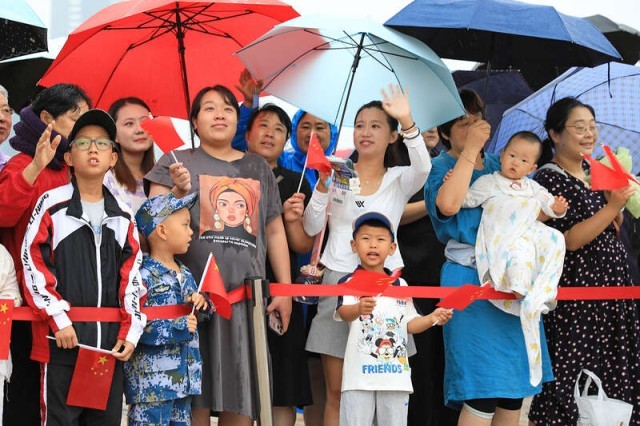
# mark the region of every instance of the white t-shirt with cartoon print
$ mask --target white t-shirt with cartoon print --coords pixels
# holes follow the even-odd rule
[[[407,347],[408,334],[407,329],[407,323],[413,319],[420,316],[416,310],[412,298],[394,298],[382,296],[375,297],[376,305],[371,315],[362,316],[351,322],[343,366],[342,392],[350,390],[376,390],[413,392],[411,380],[411,371],[408,360]],[[351,296],[344,296],[339,298],[337,307],[359,303],[359,297]],[[393,285],[407,286],[406,282],[400,278]],[[341,321],[337,311],[334,316],[336,320]]]

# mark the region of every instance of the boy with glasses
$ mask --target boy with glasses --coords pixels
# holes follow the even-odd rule
[[[104,173],[118,161],[113,142],[116,134],[116,126],[110,116],[102,110],[90,110],[80,116],[69,135],[70,145],[63,158],[73,173],[72,182],[44,193],[37,202],[26,232],[22,253],[26,287],[26,301],[39,312],[43,321],[34,325],[33,357],[44,361],[41,368],[43,425],[87,424],[98,425],[120,425],[122,405],[123,383],[122,362],[116,365],[106,410],[102,411],[66,405],[66,400],[78,352],[76,348],[79,343],[111,351],[116,360],[128,361],[142,333],[147,318],[139,310],[146,292],[139,275],[141,259],[138,236],[132,213],[102,185]],[[122,319],[119,323],[107,322],[72,322],[67,314],[71,307],[119,307]]]

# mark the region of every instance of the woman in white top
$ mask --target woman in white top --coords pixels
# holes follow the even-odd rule
[[[360,190],[333,188],[328,216],[329,238],[320,262],[325,266],[324,283],[335,284],[342,277],[353,272],[358,264],[358,257],[351,251],[350,244],[353,220],[367,211],[380,211],[389,217],[396,229],[409,198],[423,186],[431,168],[430,158],[421,135],[412,117],[407,94],[403,94],[398,86],[391,86],[389,95],[383,90],[383,102],[373,101],[361,107],[356,116],[354,127],[354,146],[358,153],[358,160],[354,165],[360,181]],[[320,298],[317,315],[313,320],[307,342],[306,350],[321,354],[327,392],[327,399],[324,415],[324,425],[338,425],[343,358],[348,334],[348,325],[333,320],[336,303],[336,297]],[[330,197],[325,183],[327,176],[321,176],[304,213],[304,226],[306,233],[313,236],[319,233],[324,225],[326,208]],[[411,166],[386,167],[385,154],[389,145],[394,143],[401,138],[408,148]],[[394,255],[388,257],[384,266],[390,269],[396,269],[404,266],[398,249]],[[399,137],[398,121],[404,137]]]
[[[150,117],[150,110],[146,103],[139,98],[128,97],[116,100],[111,106],[108,111],[116,123],[117,128],[116,145],[119,151],[119,157],[115,166],[105,174],[104,183],[112,193],[130,207],[134,215],[141,205],[147,198],[143,189],[143,176],[153,168],[155,162],[153,141],[139,124]]]

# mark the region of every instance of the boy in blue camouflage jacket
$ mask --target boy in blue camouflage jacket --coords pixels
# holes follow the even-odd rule
[[[201,393],[201,379],[202,367],[198,339],[196,315],[191,314],[172,320],[150,320],[130,361],[125,364],[125,394],[127,403],[131,405],[128,415],[130,425],[191,425],[191,396]],[[151,253],[144,258],[140,271],[144,283],[148,290],[145,306],[162,306],[189,303],[210,318],[213,307],[203,295],[197,292],[197,286],[189,269],[173,257],[187,251],[193,232],[190,227],[190,215],[188,209],[194,205],[196,193],[177,200],[171,192],[151,198],[143,203],[136,215],[136,221],[141,234],[147,238]]]

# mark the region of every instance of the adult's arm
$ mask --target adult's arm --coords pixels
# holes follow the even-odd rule
[[[280,215],[270,220],[266,225],[267,255],[276,280],[280,283],[291,283],[289,251],[284,226]],[[288,329],[292,307],[291,297],[279,296],[275,296],[267,308],[267,312],[278,311],[282,320],[284,332]]]
[[[489,124],[483,120],[479,120],[468,126],[467,136],[464,147],[454,167],[450,177],[443,183],[438,192],[436,199],[436,206],[443,216],[453,216],[459,211],[469,188],[473,172],[476,166],[475,162],[478,156],[489,136],[490,130]]]

